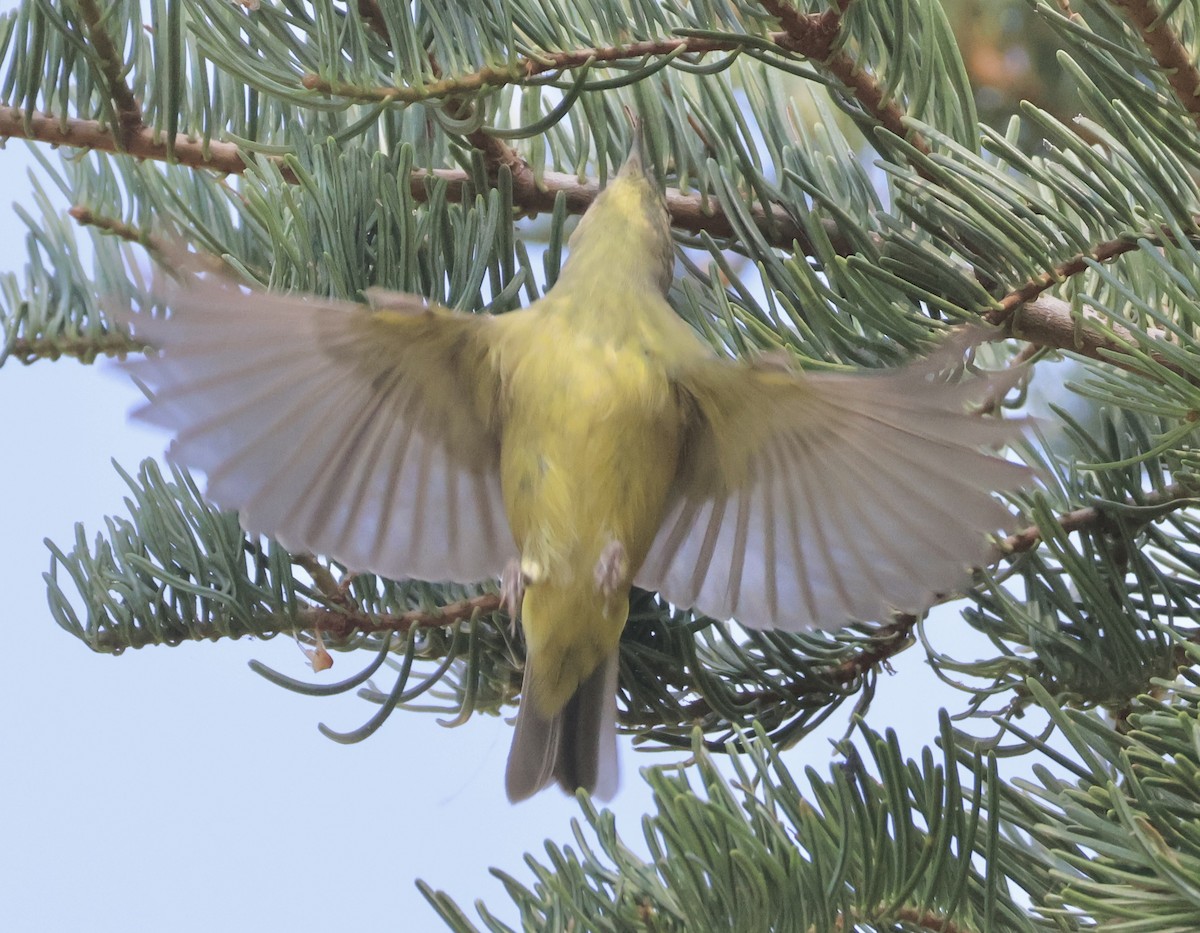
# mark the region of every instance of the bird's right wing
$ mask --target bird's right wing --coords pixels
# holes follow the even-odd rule
[[[170,287],[162,296],[171,313],[166,318],[130,312],[112,315],[152,347],[145,357],[121,365],[148,390],[149,399],[134,416],[172,431],[171,460],[207,473],[207,497],[223,508],[238,509],[243,528],[277,538],[288,549],[328,555],[353,569],[391,577],[470,582],[497,576],[516,552],[503,510],[498,467],[500,379],[489,346],[494,318],[428,307],[416,296],[381,292],[374,309],[357,304],[254,290],[213,275]]]
[[[838,627],[852,620],[880,620],[895,611],[922,612],[940,595],[960,588],[988,554],[986,534],[1011,523],[1011,514],[992,494],[1028,484],[1032,471],[981,448],[998,446],[1019,436],[1021,423],[976,417],[965,406],[990,386],[985,378],[952,383],[937,379],[936,365],[923,361],[895,371],[854,375],[812,375],[775,371],[710,359],[683,367],[675,380],[690,423],[666,517],[634,582],[674,603],[755,628],[805,629]]]

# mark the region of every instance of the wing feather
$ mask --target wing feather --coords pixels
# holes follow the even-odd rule
[[[925,361],[887,374],[807,377],[706,360],[677,373],[678,387],[694,413],[681,465],[662,526],[636,579],[638,586],[658,590],[671,602],[758,628],[808,629],[882,618],[895,611],[923,612],[940,595],[962,586],[988,553],[987,533],[1010,526],[1011,514],[992,494],[1028,485],[1032,471],[979,448],[1004,444],[1019,435],[1024,423],[975,417],[964,410],[967,403],[989,389],[989,381],[980,377],[957,384],[935,380],[936,369]]]
[[[120,364],[148,389],[149,399],[134,416],[173,432],[170,458],[207,475],[207,495],[220,506],[237,510],[247,531],[271,535],[289,548],[328,555],[351,567],[393,577],[472,582],[496,576],[516,554],[503,508],[499,477],[499,430],[496,410],[502,391],[499,356],[490,351],[495,318],[425,308],[414,296],[392,296],[386,312],[351,304],[252,291],[210,276],[167,291],[168,318],[139,313],[115,314],[154,348],[146,357]]]

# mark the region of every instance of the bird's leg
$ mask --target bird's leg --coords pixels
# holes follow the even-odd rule
[[[628,575],[628,561],[625,549],[622,543],[615,539],[611,539],[601,552],[594,571],[595,583],[602,596],[607,600],[619,592],[627,585]]]
[[[505,567],[501,576],[501,604],[510,617],[510,626],[515,636],[515,627],[523,600],[526,581],[526,577],[522,569],[519,559],[514,558]]]
[[[513,559],[506,566],[501,575],[501,604],[510,617],[510,634],[515,636],[517,620],[520,614],[526,587],[531,584],[541,582],[545,576],[541,565],[532,559]]]

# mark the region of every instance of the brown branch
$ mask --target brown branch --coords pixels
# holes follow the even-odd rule
[[[1129,501],[1118,507],[1103,505],[1085,507],[1059,515],[1056,521],[1066,533],[1087,530],[1103,530],[1122,514],[1132,515],[1138,526],[1143,525],[1173,511],[1188,507],[1195,501],[1192,491],[1182,484],[1174,483],[1145,495],[1142,501]],[[1040,528],[1034,524],[1007,537],[997,545],[998,559],[1003,559],[1032,550],[1040,544],[1043,538]],[[1136,509],[1140,511],[1129,513],[1128,509]]]
[[[354,608],[348,599],[348,589],[338,582],[328,567],[320,563],[313,554],[292,554],[292,562],[309,574],[317,588],[330,603],[339,608],[353,610]]]
[[[93,363],[98,356],[120,357],[145,350],[145,344],[124,334],[114,332],[93,336],[15,338],[7,348],[0,343],[0,365],[10,358],[29,364],[42,359],[54,360],[64,357],[73,358],[85,363]]]
[[[263,635],[301,631],[318,631],[338,641],[352,636],[390,632],[405,635],[411,628],[448,626],[477,614],[494,613],[503,607],[499,593],[489,593],[447,604],[434,610],[414,610],[404,613],[370,613],[352,606],[346,598],[346,582],[337,583],[325,568],[300,554],[297,563],[310,571],[326,596],[339,605],[334,608],[312,605],[301,608],[293,615],[271,615],[255,634]],[[826,674],[836,683],[847,686],[880,666],[885,666],[911,642],[911,633],[919,618],[910,614],[897,614],[890,623],[879,628],[870,646],[831,667]],[[1140,501],[1128,501],[1123,508],[1141,510],[1131,514],[1141,525],[1192,504],[1189,489],[1181,484],[1171,484],[1162,490],[1149,493]],[[1061,514],[1056,521],[1067,532],[1103,529],[1122,510],[1098,504]],[[1036,548],[1042,542],[1042,532],[1032,525],[1007,537],[996,546],[996,562]],[[96,651],[138,648],[160,643],[149,630],[139,629],[128,641],[107,630],[87,642]],[[781,688],[741,694],[745,702],[776,701],[780,694],[797,695],[798,689]],[[697,699],[683,708],[687,718],[700,718],[712,710],[704,699]],[[213,626],[197,626],[194,640],[216,640],[222,634]],[[938,602],[948,602],[956,596],[946,596]]]
[[[885,912],[881,911],[855,911],[849,914],[840,912],[835,916],[832,933],[842,933],[849,929],[857,929],[858,925],[865,924],[875,927],[887,923],[902,922],[938,933],[968,933],[968,929],[957,924],[944,915],[927,909],[921,910],[911,907],[895,907]]]
[[[540,52],[534,57],[526,57],[509,66],[486,67],[474,72],[412,86],[389,85],[372,87],[329,81],[315,74],[306,75],[301,82],[304,87],[331,95],[359,101],[412,103],[476,92],[484,88],[516,84],[544,74],[559,73],[587,66],[651,57],[662,57],[689,54],[702,56],[711,52],[732,51],[744,48],[747,43],[738,40],[681,37],[668,39],[645,40],[617,46],[585,47],[554,52]],[[772,34],[768,39],[778,42],[783,34]],[[747,41],[758,39],[748,36]]]
[[[526,192],[536,189],[537,185],[532,168],[520,154],[501,139],[488,133],[481,127],[465,135],[466,140],[476,149],[482,153],[488,176],[490,182],[495,183],[501,168],[507,167],[511,173],[514,192],[518,188]],[[469,115],[470,106],[463,101],[447,102],[446,111],[453,119],[463,119]]]
[[[501,169],[507,166],[512,177],[512,185],[526,190],[537,185],[532,169],[516,150],[499,138],[490,134],[481,126],[466,135],[466,139],[474,148],[482,153],[489,181],[495,184]],[[457,98],[446,101],[445,110],[450,119],[467,120],[473,115],[473,105],[467,98]],[[440,75],[440,68],[430,55],[431,65],[436,75]]]
[[[1083,273],[1090,268],[1089,261],[1105,263],[1138,249],[1140,239],[1175,239],[1174,231],[1164,228],[1156,234],[1150,233],[1103,242],[1087,253],[1080,254],[1054,267],[1052,271],[1032,278],[1004,296],[997,305],[982,315],[987,322],[1002,328],[1002,333],[1043,347],[1069,351],[1092,359],[1111,363],[1131,372],[1145,374],[1144,369],[1128,356],[1130,348],[1139,344],[1139,337],[1116,321],[1107,321],[1094,312],[1084,312],[1084,317],[1103,324],[1115,335],[1115,339],[1093,328],[1083,327],[1066,301],[1043,294],[1064,280]],[[1190,379],[1191,375],[1158,353],[1150,352],[1155,362],[1172,372]]]
[[[804,56],[818,63],[840,81],[869,113],[885,128],[926,155],[931,151],[929,144],[920,134],[904,125],[905,110],[893,99],[888,99],[886,91],[873,74],[861,68],[856,60],[844,49],[834,49],[841,26],[841,12],[829,10],[821,14],[803,14],[787,0],[759,0],[760,5],[779,20],[784,34],[773,39],[780,47]],[[846,2],[840,6],[842,11],[849,6]]]
[[[480,596],[451,603],[434,610],[415,610],[404,613],[370,613],[360,610],[342,611],[321,606],[307,606],[299,609],[293,614],[271,614],[262,621],[262,627],[251,634],[264,636],[301,631],[319,631],[335,640],[341,640],[356,635],[392,632],[403,635],[415,627],[434,627],[447,626],[471,617],[477,612],[484,614],[496,611],[501,603],[499,594],[485,594]],[[144,647],[163,643],[151,631],[139,628],[128,639],[113,631],[104,631],[86,641],[93,650],[104,652]],[[193,641],[218,640],[224,634],[213,625],[195,625]]]
[[[1007,294],[996,307],[985,314],[986,321],[994,325],[1004,325],[1013,316],[1016,310],[1066,279],[1085,272],[1089,268],[1088,259],[1102,263],[1139,248],[1138,237],[1128,237],[1101,243],[1087,253],[1082,253],[1054,267],[1052,271],[1036,276]]]
[[[900,907],[895,909],[894,913],[873,918],[878,921],[893,920],[917,926],[923,929],[940,933],[967,933],[969,928],[955,923],[943,914],[927,909],[920,910],[912,907]]]
[[[103,23],[104,13],[93,0],[77,0],[86,26],[88,40],[100,60],[102,74],[115,108],[122,143],[144,126],[142,109],[132,89],[125,80],[126,69],[118,48]]]
[[[1069,302],[1049,296],[1043,296],[1022,307],[1004,323],[1002,333],[1040,347],[1071,352],[1097,361],[1106,362],[1132,373],[1148,375],[1144,366],[1130,355],[1130,350],[1141,343],[1140,338],[1118,323],[1107,320],[1096,312],[1084,310],[1082,324],[1073,313]],[[1160,366],[1195,383],[1195,376],[1161,354],[1151,350],[1148,355]],[[1103,325],[1114,334],[1115,338],[1085,324],[1089,320]]]
[[[932,151],[929,144],[920,133],[905,127],[903,120],[905,112],[894,99],[886,99],[885,90],[873,75],[859,68],[856,62],[843,49],[824,62],[826,67],[844,84],[852,91],[855,97],[871,113],[876,117],[885,128],[901,139],[905,139],[915,148],[927,155]]]
[[[1118,324],[1111,329],[1124,343],[1115,341],[1093,329],[1080,325],[1067,301],[1049,296],[1043,296],[1024,305],[1006,321],[1005,333],[1036,346],[1069,351],[1091,359],[1113,362],[1112,355],[1128,351],[1129,345],[1137,343],[1134,335]]]
[[[1089,268],[1082,254],[1013,290],[984,316],[989,323],[1002,327],[1002,333],[1043,347],[1074,352],[1093,359],[1110,362],[1137,373],[1141,371],[1133,361],[1122,362],[1119,358],[1137,338],[1114,321],[1108,327],[1119,336],[1116,341],[1091,328],[1079,327],[1068,303],[1042,293]],[[110,131],[95,121],[61,120],[8,107],[0,107],[0,137],[13,137],[114,153],[118,151]],[[597,196],[599,185],[565,173],[545,172],[539,185],[531,172],[513,172],[513,203],[528,215],[552,210],[558,195],[565,197],[568,213],[582,214]],[[697,195],[679,193],[678,189],[667,189],[666,200],[673,227],[693,233],[705,232],[717,239],[733,238],[735,231],[727,216]],[[213,141],[206,146],[180,135],[173,150],[179,163],[229,174],[243,173],[246,164],[235,145]],[[782,209],[773,205],[769,214],[758,204],[751,209],[753,220],[770,242],[785,247],[795,242],[802,253],[812,253],[812,246],[806,235]],[[434,178],[446,183],[448,200],[462,202],[468,181],[467,172],[453,169],[415,171],[410,178],[410,192],[416,201],[427,199],[426,181]],[[131,136],[125,152],[136,157],[166,160],[167,146],[155,141],[150,130],[144,128]],[[93,215],[86,208],[76,207],[70,212],[79,222],[100,225],[132,241],[143,240],[141,232]],[[1103,263],[1138,248],[1136,237],[1103,243],[1086,256]],[[854,250],[832,219],[823,221],[825,232],[841,256]],[[1184,376],[1178,366],[1152,353],[1159,365]],[[295,176],[277,159],[286,180],[295,182]],[[39,352],[31,344],[21,352]],[[111,347],[102,352],[121,352]]]
[[[146,127],[131,134],[124,150],[117,146],[110,129],[95,121],[58,118],[0,105],[0,138],[16,138],[112,153],[121,152],[139,158],[174,162],[195,168],[208,169],[225,174],[242,174],[247,167],[241,151],[235,144],[213,140],[206,143],[178,134],[169,160],[168,147]],[[598,184],[591,181],[580,182],[576,175],[545,171],[539,184],[530,172],[514,172],[513,204],[528,214],[551,210],[559,193],[566,197],[567,213],[582,214],[600,192]],[[707,233],[717,239],[729,239],[736,233],[728,217],[716,207],[712,199],[668,189],[665,196],[673,227],[693,234]],[[801,252],[811,255],[815,248],[803,230],[783,208],[774,205],[768,210],[757,204],[750,208],[751,217],[768,242],[785,249],[797,244]],[[409,180],[411,195],[419,202],[427,200],[426,180],[439,179],[447,183],[447,197],[452,201],[461,201],[469,178],[467,172],[455,169],[415,170]],[[855,250],[833,220],[822,220],[825,232],[840,255],[848,255]],[[297,177],[281,159],[272,158],[286,182],[297,183]]]
[[[564,196],[568,214],[583,214],[601,190],[598,183],[590,180],[582,182],[575,175],[546,171],[538,184],[531,172],[515,174],[513,178],[513,203],[529,214],[552,210],[558,196]],[[678,189],[668,188],[665,193],[665,201],[674,228],[692,233],[707,233],[717,239],[733,238],[735,230],[727,215],[718,209],[711,198],[706,199],[698,194],[683,194]],[[808,237],[787,212],[775,205],[768,211],[756,204],[749,209],[756,226],[773,245],[789,249],[795,241],[803,254],[812,254],[813,247]],[[465,172],[453,170],[415,171],[411,181],[413,197],[422,201],[426,199],[424,186],[426,177],[435,177],[448,182],[447,197],[453,201],[461,201],[468,178]],[[840,255],[848,255],[854,250],[835,222],[827,220],[822,225]]]
[[[1047,294],[1020,307],[1007,318],[992,322],[1002,325],[1007,336],[1014,337],[1040,347],[1058,350],[1068,350],[1092,360],[1112,362],[1112,356],[1128,348],[1079,323],[1067,302]],[[1119,325],[1111,329],[1130,343],[1136,343],[1134,335]]]
[[[878,631],[877,637],[870,647],[863,649],[832,668],[830,674],[835,681],[843,685],[848,685],[878,667],[885,666],[911,642],[911,633],[918,620],[917,616],[906,613],[896,615],[893,621],[881,627]]]
[[[830,53],[832,45],[841,29],[841,13],[830,10],[820,14],[803,12],[787,0],[759,0],[759,5],[778,20],[783,30],[782,34],[774,38],[774,42],[784,48],[809,58],[824,60]]]
[[[1194,122],[1200,127],[1200,75],[1192,56],[1181,40],[1177,31],[1164,20],[1162,10],[1154,0],[1113,0],[1114,5],[1124,10],[1127,17],[1137,28],[1145,45],[1163,71],[1173,91],[1183,106],[1192,116]]]
[[[227,174],[242,174],[247,166],[237,145],[213,140],[207,143],[178,134],[171,152],[165,142],[158,140],[151,129],[143,127],[128,134],[124,146],[119,146],[109,128],[97,121],[47,115],[7,106],[0,106],[0,139],[14,138],[103,152],[127,154],[138,158],[173,162],[195,168],[204,168]],[[295,183],[296,177],[280,160],[276,160],[287,181]]]
[[[141,243],[153,250],[159,249],[154,240],[143,231],[116,218],[98,215],[85,206],[75,205],[66,212],[82,226],[92,226],[132,243]]]
[[[495,593],[490,593],[450,603],[435,610],[414,610],[404,613],[371,614],[357,610],[345,612],[314,606],[299,610],[294,619],[287,620],[288,624],[281,626],[280,631],[306,630],[317,627],[326,634],[338,639],[359,635],[391,632],[404,635],[413,627],[444,627],[469,618],[476,613],[485,614],[497,611],[501,606],[501,596]]]

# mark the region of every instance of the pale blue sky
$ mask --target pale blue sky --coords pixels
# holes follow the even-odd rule
[[[0,902],[6,931],[63,931],[224,931],[433,930],[441,927],[412,884],[417,876],[454,894],[467,912],[480,896],[501,916],[512,916],[502,889],[486,872],[491,864],[527,879],[521,856],[542,851],[544,838],[568,842],[575,801],[550,791],[517,808],[505,801],[501,779],[512,728],[498,719],[481,719],[455,729],[441,728],[432,716],[397,712],[374,737],[357,746],[339,747],[316,732],[318,720],[344,730],[364,722],[374,708],[353,696],[319,700],[297,696],[265,682],[245,666],[254,657],[296,677],[307,674],[303,656],[289,639],[149,648],[115,657],[94,654],[52,622],[41,577],[50,564],[44,536],[69,547],[78,520],[94,538],[106,514],[123,514],[126,489],[109,458],[133,471],[142,458],[162,452],[163,439],[126,422],[137,390],[97,368],[64,360],[0,367],[6,443],[0,462],[0,564],[7,643],[0,650],[0,742],[4,748],[0,822]],[[961,708],[961,699],[935,680],[917,649],[897,659],[898,675],[883,678],[871,720],[876,729],[894,725],[909,756],[937,736],[937,707]],[[25,262],[24,232],[10,202],[30,204],[25,145],[14,141],[0,153],[6,195],[0,199],[0,270],[20,270]],[[623,744],[623,789],[611,806],[627,842],[641,849],[640,817],[649,807],[649,794],[635,770],[665,759],[632,752]],[[827,739],[845,729],[844,714],[786,755],[797,774],[808,763],[826,773],[831,757]],[[328,680],[342,679],[358,667],[359,658],[338,655]],[[964,629],[954,612],[938,624]]]

